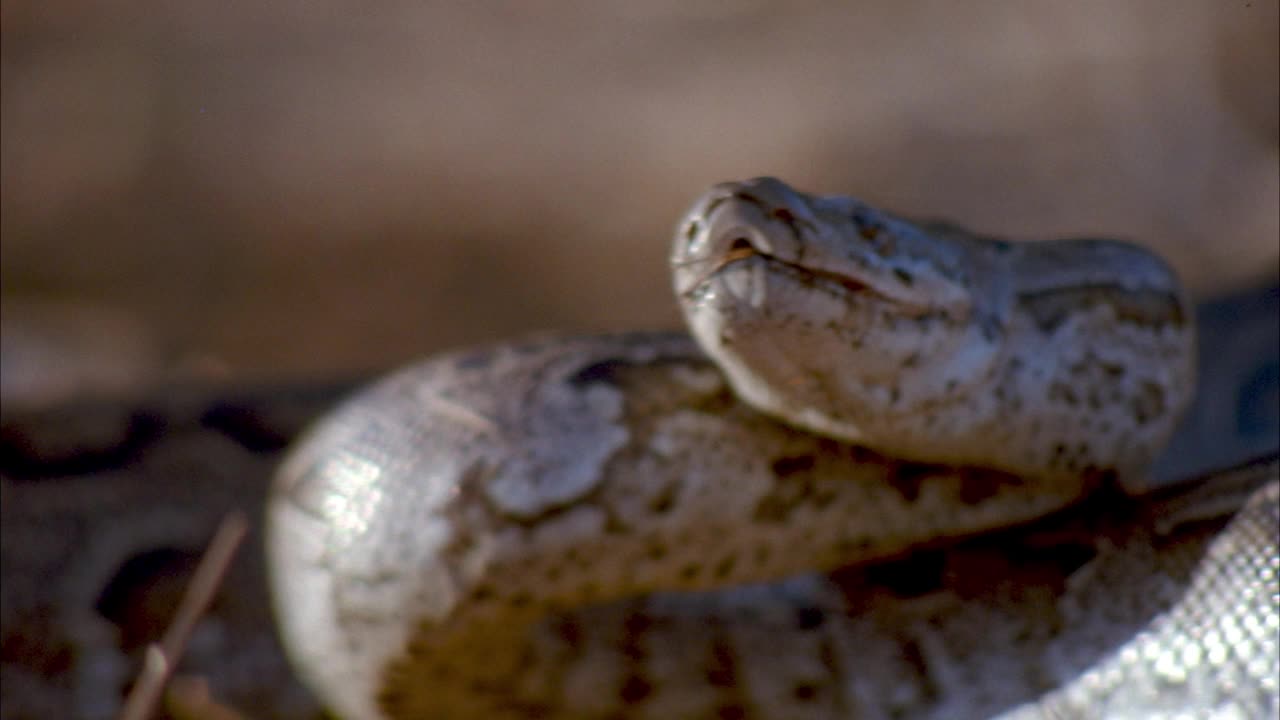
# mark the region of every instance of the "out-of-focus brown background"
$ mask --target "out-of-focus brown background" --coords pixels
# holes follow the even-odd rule
[[[618,329],[677,325],[664,263],[669,232],[685,206],[710,183],[772,173],[808,190],[850,193],[910,215],[943,216],[981,230],[1019,236],[1103,234],[1140,240],[1162,249],[1200,295],[1276,276],[1280,259],[1277,0],[835,3],[714,2],[445,4],[274,1],[97,3],[4,1],[2,8],[2,258],[6,380],[49,367],[60,343],[82,349],[87,373],[122,366],[122,376],[300,377],[388,367],[437,349],[540,329]]]

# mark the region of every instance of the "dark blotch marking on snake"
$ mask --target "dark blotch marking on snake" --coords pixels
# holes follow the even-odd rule
[[[220,432],[251,452],[262,454],[274,453],[286,448],[293,439],[291,435],[271,426],[259,411],[248,405],[229,403],[220,403],[206,410],[200,418],[200,423],[203,427]]]
[[[99,594],[94,606],[96,612],[119,628],[118,642],[125,651],[132,650],[158,639],[169,624],[182,596],[186,582],[194,571],[200,555],[197,551],[168,547],[162,547],[133,555],[123,562]]]
[[[884,587],[900,598],[915,598],[941,589],[944,583],[946,566],[946,553],[941,550],[922,550],[914,552],[899,560],[871,566],[866,569],[865,576],[868,582],[875,586]]]
[[[1023,293],[1017,299],[1019,304],[1024,307],[1040,330],[1047,334],[1054,332],[1070,315],[1079,312],[1081,308],[1102,305],[1111,306],[1118,320],[1146,327],[1156,327],[1169,324],[1179,328],[1187,324],[1178,296],[1170,292],[1153,290],[1131,290],[1108,284],[1093,284]]]
[[[816,462],[814,455],[807,455],[787,456],[780,457],[772,462],[771,467],[773,474],[779,478],[786,478],[799,473],[811,471],[814,467]]]
[[[901,657],[915,672],[921,683],[921,691],[929,703],[935,702],[941,695],[941,690],[932,678],[924,652],[916,640],[908,638],[903,641],[902,646]]]
[[[583,631],[581,626],[576,620],[562,615],[556,625],[556,631],[562,642],[576,655],[582,649]]]
[[[641,640],[654,622],[642,610],[629,613],[623,624],[624,635],[619,650],[627,662],[626,676],[619,689],[618,696],[628,706],[640,703],[652,694],[653,684],[644,677],[643,668],[647,655]]]
[[[614,357],[604,359],[583,367],[567,379],[570,386],[577,388],[582,388],[597,383],[615,386],[620,386],[619,373],[633,366],[631,362],[621,358]]]
[[[1070,407],[1076,407],[1078,403],[1078,398],[1074,390],[1068,385],[1064,383],[1055,381],[1049,387],[1047,396],[1050,401],[1062,403]]]
[[[831,501],[829,494],[815,492],[814,481],[811,473],[817,462],[813,455],[805,454],[801,455],[780,457],[771,462],[771,468],[778,481],[770,492],[761,497],[757,503],[753,515],[754,520],[769,523],[785,523],[796,506],[810,502],[822,507]]]
[[[1150,381],[1142,382],[1139,390],[1139,394],[1130,400],[1130,410],[1135,421],[1140,425],[1144,425],[1164,413],[1166,409],[1165,394],[1160,386]]]
[[[676,488],[673,483],[665,487],[648,501],[648,510],[654,514],[659,515],[668,513],[674,507],[676,499]]]
[[[907,501],[912,502],[918,498],[922,484],[925,478],[943,473],[949,472],[945,467],[933,464],[900,461],[893,464],[888,481],[893,488]]]
[[[160,414],[144,411],[135,411],[123,422],[120,435],[109,443],[95,444],[90,440],[82,440],[62,425],[43,427],[36,423],[16,423],[0,426],[0,471],[14,480],[36,480],[103,473],[135,465],[150,450],[163,440],[168,429],[168,420]],[[46,430],[51,438],[46,439]]]
[[[645,362],[638,362],[619,357],[606,358],[582,367],[567,378],[567,383],[572,387],[579,389],[598,383],[621,388],[625,384],[624,377],[628,371],[639,368],[653,368],[691,365],[688,357],[667,357],[657,357]]]
[[[796,609],[796,624],[799,629],[804,630],[813,630],[823,625],[826,619],[824,611],[821,608],[813,606],[804,606]]]
[[[819,687],[811,683],[802,682],[794,685],[792,689],[792,697],[798,701],[804,703],[811,702],[816,697]]]
[[[709,685],[717,689],[721,695],[714,716],[724,720],[743,720],[749,716],[745,699],[742,695],[738,674],[737,662],[733,650],[724,632],[718,627],[711,640],[705,671],[705,677]]]
[[[1022,484],[1023,480],[1019,476],[991,469],[961,468],[957,470],[960,476],[960,484],[959,499],[965,504],[975,506],[997,494],[1002,487]]]
[[[718,688],[735,688],[737,684],[737,667],[732,648],[728,644],[727,639],[720,633],[716,633],[711,646],[705,673],[705,677],[709,684]]]

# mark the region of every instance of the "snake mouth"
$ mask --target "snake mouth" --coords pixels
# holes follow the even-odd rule
[[[895,313],[918,317],[933,310],[927,298],[911,289],[909,273],[875,265],[876,258],[861,262],[858,257],[833,246],[838,244],[802,195],[770,177],[739,183],[726,183],[716,187],[696,205],[677,235],[676,251],[671,262],[676,274],[677,296],[700,306],[716,295],[713,287],[725,284],[738,292],[731,293],[758,305],[763,302],[765,283],[782,282],[841,298],[850,303],[874,303],[892,308]]]
[[[741,189],[735,189],[712,197],[705,206],[689,223],[683,233],[685,240],[680,257],[673,259],[672,265],[678,268],[691,268],[697,273],[679,294],[686,297],[700,292],[718,275],[738,264],[755,259],[764,262],[769,266],[786,270],[787,274],[808,280],[805,284],[830,283],[848,292],[871,292],[888,300],[892,299],[874,291],[871,286],[846,276],[809,267],[776,255],[770,242],[750,230],[750,225],[743,225],[726,232],[716,233],[712,228],[716,214],[724,211],[726,205],[740,204],[755,208],[761,216],[781,220],[800,240],[800,232],[796,225],[796,215],[784,207],[773,208],[769,203]],[[699,253],[691,249],[700,244],[706,249]]]
[[[736,261],[745,259],[756,256],[769,257],[768,254],[760,251],[745,237],[740,237],[734,239],[718,263],[717,268],[723,267]]]
[[[760,249],[749,237],[741,236],[733,239],[719,257],[713,260],[705,272],[682,294],[691,295],[710,285],[712,280],[737,266],[750,261],[758,261],[778,275],[787,277],[801,285],[814,288],[824,288],[831,292],[898,306],[905,306],[901,299],[886,294],[869,284],[839,273],[827,271],[784,259]]]

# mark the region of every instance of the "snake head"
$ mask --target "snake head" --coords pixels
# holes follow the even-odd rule
[[[979,255],[961,239],[934,235],[909,222],[874,209],[852,198],[810,196],[771,177],[717,185],[696,202],[678,227],[672,257],[675,292],[698,342],[724,367],[737,392],[761,410],[790,418],[800,417],[804,427],[848,440],[864,439],[859,425],[886,414],[916,412],[920,404],[943,402],[970,387],[990,366],[999,337],[999,318],[983,309],[986,300],[972,290],[981,272]]]
[[[774,178],[764,177],[740,182],[721,183],[702,196],[682,220],[672,256],[677,294],[696,292],[710,277],[735,262],[756,257],[839,287],[847,294],[875,295],[904,311],[928,312],[945,306],[958,311],[969,301],[960,266],[963,260],[915,226],[847,197],[822,197],[803,194]]]

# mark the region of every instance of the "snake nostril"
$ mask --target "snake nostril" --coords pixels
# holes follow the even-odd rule
[[[737,236],[732,239],[728,248],[723,252],[723,262],[727,263],[752,257],[761,254],[755,245],[748,237],[742,236]]]

